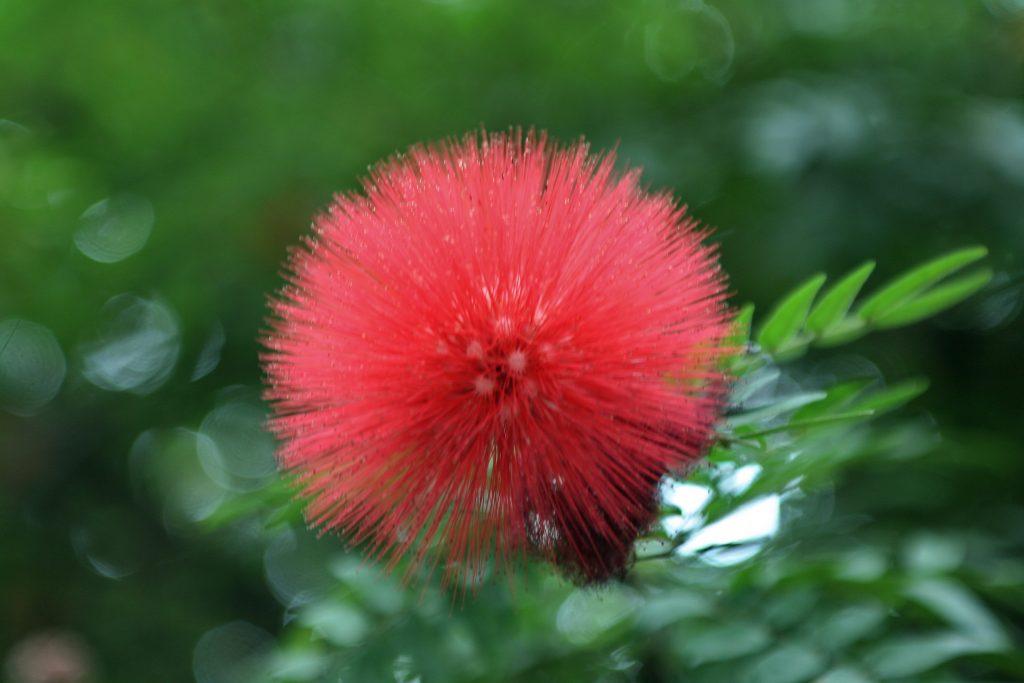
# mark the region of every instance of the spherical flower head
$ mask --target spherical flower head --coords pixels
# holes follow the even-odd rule
[[[702,456],[720,412],[729,321],[724,282],[714,250],[668,194],[651,194],[638,187],[638,171],[615,172],[612,155],[592,156],[584,143],[559,148],[540,136],[515,133],[477,135],[435,146],[419,147],[378,167],[364,183],[365,195],[341,195],[314,223],[314,233],[288,260],[289,283],[275,300],[263,361],[275,414],[270,425],[281,440],[279,463],[296,477],[308,502],[307,517],[318,528],[340,532],[393,566],[405,557],[411,570],[442,561],[446,580],[475,580],[494,557],[501,569],[512,569],[528,556],[541,556],[581,582],[603,581],[624,572],[635,540],[655,519],[661,477],[684,470]]]

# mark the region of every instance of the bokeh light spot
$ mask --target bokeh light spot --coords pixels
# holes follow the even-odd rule
[[[197,683],[248,683],[257,680],[274,642],[270,634],[246,622],[236,621],[211,629],[202,636],[196,646],[193,657],[193,672]]]
[[[88,683],[95,680],[95,663],[91,648],[77,632],[53,630],[31,633],[16,643],[9,651],[4,664],[5,681],[12,683]]]
[[[64,355],[53,333],[44,326],[23,319],[10,319],[0,322],[0,406],[17,415],[27,416],[35,413],[56,396],[64,380],[66,372],[66,363]]]
[[[111,508],[89,509],[71,528],[71,543],[80,561],[99,575],[109,579],[120,580],[136,572],[142,567],[147,535],[139,520],[138,515],[127,509]]]
[[[343,647],[350,647],[356,645],[364,639],[369,628],[369,624],[365,616],[357,608],[342,601],[323,600],[312,603],[304,609],[300,619],[303,624],[309,627],[335,645]]]
[[[213,326],[200,351],[190,378],[191,381],[196,381],[213,372],[220,363],[222,350],[226,340],[226,335],[223,325],[218,321]]]
[[[278,534],[267,546],[263,558],[265,577],[272,592],[283,605],[291,607],[308,603],[323,595],[337,583],[327,567],[330,543],[320,543],[309,531],[288,529]]]
[[[612,585],[600,591],[578,589],[568,596],[559,609],[556,618],[557,629],[572,642],[578,644],[585,644],[591,642],[610,629],[632,615],[643,602],[642,598],[625,585]]]
[[[120,195],[95,203],[82,214],[74,239],[75,246],[87,257],[101,263],[115,263],[135,254],[143,248],[149,238],[154,222],[154,213],[152,205],[147,199],[133,195]]]
[[[112,391],[127,391],[142,395],[151,393],[164,384],[170,376],[178,357],[180,346],[178,323],[172,311],[163,303],[125,294],[113,298],[104,306],[102,327],[98,338],[82,347],[83,374],[88,381],[101,388]]]
[[[218,507],[226,496],[226,491],[209,477],[199,462],[197,442],[207,438],[200,434],[180,428],[167,431],[150,430],[142,434],[133,444],[130,457],[133,480],[140,491],[157,502],[162,509],[164,522],[168,528],[178,531],[186,531],[192,525],[209,517]]]
[[[261,488],[275,472],[274,439],[264,428],[267,416],[266,410],[254,401],[239,400],[227,403],[217,407],[206,416],[199,430],[204,437],[198,444],[200,461],[209,476],[226,489],[241,491]]]

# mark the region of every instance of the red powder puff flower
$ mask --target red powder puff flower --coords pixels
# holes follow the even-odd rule
[[[585,143],[556,149],[542,136],[516,134],[468,136],[461,141],[413,150],[378,167],[364,184],[366,196],[342,195],[314,224],[315,235],[289,258],[290,282],[275,302],[264,362],[282,466],[295,474],[308,499],[307,518],[320,529],[341,531],[376,556],[409,557],[410,572],[427,558],[446,558],[445,579],[476,579],[491,556],[507,570],[529,554],[542,556],[585,583],[622,574],[634,541],[656,516],[659,480],[699,459],[721,409],[721,368],[729,327],[723,280],[713,248],[701,244],[702,235],[667,194],[650,195],[638,187],[638,171],[615,173],[612,156],[590,157]]]

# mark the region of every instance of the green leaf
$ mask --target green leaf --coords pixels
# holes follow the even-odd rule
[[[696,666],[710,662],[726,661],[761,651],[771,644],[771,633],[763,626],[753,623],[724,621],[688,625],[684,632],[686,637],[680,637],[674,651],[682,656],[689,665]]]
[[[859,308],[857,314],[862,319],[872,321],[891,311],[945,277],[982,258],[987,255],[987,249],[980,245],[959,250],[930,261],[893,280],[866,300]]]
[[[806,405],[795,412],[791,419],[795,421],[819,417],[833,413],[847,405],[851,402],[876,380],[872,378],[859,378],[838,383],[827,389],[825,399]]]
[[[948,661],[964,655],[988,651],[985,647],[964,636],[954,632],[944,632],[932,634],[891,638],[872,648],[865,654],[865,662],[875,675],[881,678],[899,678],[913,676],[924,672]]]
[[[751,303],[746,303],[740,310],[734,318],[734,325],[733,334],[729,339],[730,343],[740,346],[745,346],[748,342],[750,338],[750,333],[755,306]]]
[[[303,511],[306,505],[305,501],[296,498],[272,511],[264,522],[264,528],[270,530],[286,524],[297,524],[302,522],[303,518]]]
[[[330,656],[308,649],[301,649],[297,646],[295,650],[283,650],[274,654],[269,664],[269,669],[273,680],[300,681],[309,681],[321,679],[330,662]]]
[[[937,286],[904,304],[879,315],[874,321],[875,326],[882,328],[890,328],[909,324],[931,316],[962,301],[986,285],[992,278],[994,272],[990,269],[982,269],[978,271]]]
[[[269,511],[269,518],[266,523],[268,527],[284,521],[301,520],[301,510],[304,504],[301,500],[295,500],[295,486],[288,477],[275,479],[261,489],[245,492],[227,498],[210,516],[203,520],[204,527],[210,530],[215,530],[249,517],[258,516]]]
[[[859,410],[830,415],[820,416],[798,420],[793,420],[786,424],[768,428],[751,433],[743,432],[743,439],[753,439],[774,433],[832,425],[845,422],[861,421],[874,416],[875,410]]]
[[[742,680],[752,683],[801,683],[812,680],[827,667],[830,660],[817,650],[799,643],[779,645],[750,666]]]
[[[637,624],[640,629],[648,632],[657,630],[686,618],[698,616],[711,616],[715,611],[715,605],[713,601],[701,593],[684,589],[678,589],[658,595],[659,599],[646,601],[638,614]]]
[[[734,318],[732,331],[725,341],[725,345],[734,349],[734,353],[730,354],[726,363],[727,371],[735,377],[740,377],[752,372],[763,365],[767,359],[764,355],[746,353],[750,343],[751,328],[755,304],[747,303],[740,310]]]
[[[846,315],[859,292],[875,267],[875,261],[867,261],[847,275],[824,294],[807,317],[806,327],[809,331],[819,334],[840,323]]]
[[[813,340],[816,346],[826,347],[835,346],[847,343],[856,339],[867,333],[870,329],[865,321],[855,316],[845,318],[829,328],[820,336]]]
[[[631,618],[643,601],[633,589],[623,585],[612,584],[600,593],[579,589],[570,594],[557,611],[556,622],[557,629],[572,643],[578,645],[585,645],[595,641],[621,623]]]
[[[847,666],[842,666],[827,672],[815,681],[815,683],[873,683],[873,679],[869,678],[864,674],[858,670]]]
[[[726,422],[729,427],[734,428],[761,423],[785,413],[826,398],[827,394],[819,391],[799,393],[781,398],[768,405],[728,417]]]
[[[313,602],[304,608],[299,618],[300,622],[314,630],[317,634],[324,637],[333,644],[340,647],[351,647],[362,641],[370,627],[367,619],[359,609],[339,600],[324,599]]]
[[[996,619],[980,600],[962,585],[950,579],[927,579],[915,583],[906,590],[907,595],[947,621],[952,626],[981,647],[991,650],[1002,650],[1010,645],[1009,639]]]
[[[746,402],[760,391],[777,380],[782,373],[777,367],[767,367],[748,374],[739,379],[733,386],[730,404],[738,406]]]
[[[814,298],[826,279],[825,274],[817,274],[804,283],[782,300],[763,324],[758,335],[758,342],[765,351],[773,354],[788,347],[792,347],[803,325]]]
[[[869,602],[850,606],[830,613],[818,623],[813,624],[812,637],[827,650],[835,652],[844,650],[854,643],[877,631],[886,620],[887,610],[883,604]]]
[[[850,407],[851,410],[872,410],[879,413],[895,409],[924,393],[930,384],[926,378],[912,378],[892,385],[880,391],[870,394]]]

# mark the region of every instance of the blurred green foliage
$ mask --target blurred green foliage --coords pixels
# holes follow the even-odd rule
[[[359,2],[217,2],[9,0],[0,4],[0,536],[0,653],[9,681],[30,681],[26,668],[57,660],[97,681],[421,681],[1008,681],[1024,679],[1024,423],[1020,419],[1024,225],[1024,6],[1019,0],[700,0]],[[645,182],[674,191],[715,233],[737,302],[755,302],[754,332],[775,356],[752,355],[734,392],[735,411],[705,470],[667,488],[664,527],[638,547],[639,560],[628,581],[601,591],[579,590],[537,566],[514,592],[497,576],[455,604],[433,586],[404,589],[331,539],[311,536],[274,471],[256,360],[266,295],[280,284],[279,263],[334,191],[355,189],[369,164],[415,143],[480,128],[542,127],[561,139],[585,138],[645,168]],[[869,271],[841,279],[869,259],[878,263],[866,293],[931,257],[977,242],[988,246],[992,281],[964,304],[914,327],[871,334],[838,349],[805,347],[848,331],[853,315],[885,328],[886,304],[853,298]],[[832,275],[765,332],[766,312],[817,271]],[[887,322],[901,325],[989,279],[986,272],[945,291]],[[745,534],[715,526],[740,511]],[[852,291],[821,304],[837,282]]]

